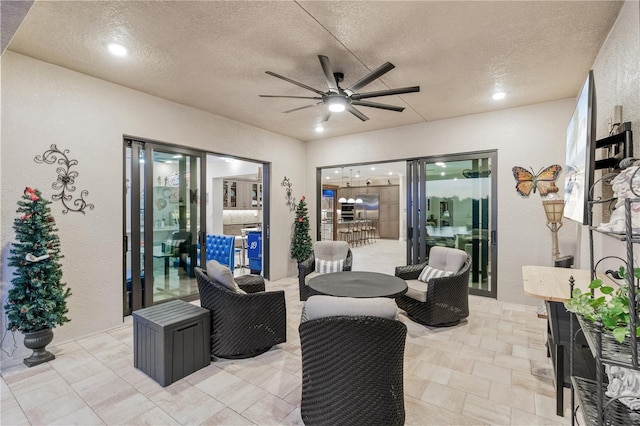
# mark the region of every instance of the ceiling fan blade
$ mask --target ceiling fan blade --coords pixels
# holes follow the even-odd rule
[[[394,95],[402,94],[406,93],[419,92],[421,87],[417,86],[413,86],[411,87],[407,87],[394,89],[390,89],[370,92],[360,93],[356,93],[350,96],[352,100],[357,100],[375,97]]]
[[[322,121],[325,122],[327,122],[331,116],[331,111],[327,110],[324,116]]]
[[[334,74],[329,58],[323,55],[318,55],[322,68],[324,72],[328,87],[329,87],[330,91],[335,93],[339,93],[338,85],[335,78]]]
[[[266,71],[266,73],[273,76],[281,79],[290,83],[294,84],[298,86],[314,92],[321,95],[324,95],[325,93],[304,84],[288,78],[278,74],[270,71]]]
[[[355,93],[361,88],[365,86],[394,68],[396,67],[389,62],[385,63],[346,89],[345,88],[345,92],[351,93]]]
[[[259,95],[259,97],[276,98],[283,98],[302,99],[314,99],[319,100],[323,98],[319,97],[313,97],[295,96],[275,95]]]
[[[364,121],[368,120],[368,117],[359,111],[350,104],[347,104],[346,107],[347,110],[351,113],[357,117],[361,120]]]
[[[318,105],[322,104],[322,102],[314,104],[311,105],[308,105],[296,108],[284,111],[282,112],[284,113],[288,113],[304,109],[314,107]]]
[[[371,102],[363,101],[359,101],[353,100],[351,103],[352,105],[369,107],[395,111],[400,112],[401,112],[406,108],[391,105]]]

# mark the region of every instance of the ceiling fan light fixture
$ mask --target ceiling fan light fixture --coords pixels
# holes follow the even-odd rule
[[[327,103],[328,103],[328,109],[332,112],[343,112],[346,108],[344,99],[340,97],[334,97],[330,99],[329,99]]]

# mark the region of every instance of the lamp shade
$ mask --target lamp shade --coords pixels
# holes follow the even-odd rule
[[[564,200],[544,200],[543,205],[547,219],[548,223],[560,223],[562,222],[564,206]]]
[[[350,198],[346,201],[349,203],[355,203],[355,199],[354,198]]]
[[[341,203],[346,203],[347,201],[348,200],[344,197],[342,197],[338,199],[338,202]]]

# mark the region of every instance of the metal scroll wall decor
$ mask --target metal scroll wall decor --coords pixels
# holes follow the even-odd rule
[[[295,211],[296,207],[295,197],[294,199],[292,196],[292,184],[290,180],[290,179],[285,176],[281,184],[283,186],[286,188],[286,192],[285,196],[286,200],[286,204],[289,208],[290,211]]]
[[[66,214],[70,211],[86,214],[85,209],[94,209],[94,205],[86,202],[84,198],[88,195],[88,191],[82,190],[79,197],[74,200],[70,193],[76,191],[75,180],[78,176],[78,172],[69,170],[78,164],[77,160],[69,159],[67,155],[69,150],[60,151],[56,145],[52,144],[48,150],[42,155],[37,155],[34,159],[35,163],[57,164],[61,166],[56,168],[57,178],[50,186],[59,193],[52,195],[52,201],[61,201],[64,207],[61,213]]]

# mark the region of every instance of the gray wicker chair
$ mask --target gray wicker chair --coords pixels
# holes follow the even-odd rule
[[[331,254],[331,251],[336,250],[346,251],[346,257],[345,257],[342,271],[351,271],[353,258],[351,250],[346,242],[342,241],[322,241],[314,243],[314,250],[305,261],[298,263],[299,293],[300,301],[305,301],[312,295],[316,294],[307,284],[308,279],[315,273],[316,263],[316,251],[322,252],[322,256],[326,256],[332,260],[336,259],[335,255]]]
[[[201,306],[211,311],[211,356],[235,359],[255,356],[265,352],[275,345],[286,341],[286,313],[284,291],[263,292],[249,293],[236,292],[209,278],[201,268],[195,268]],[[250,289],[255,290],[259,284],[254,284]]]
[[[328,316],[304,321],[299,326],[302,356],[302,383],[301,416],[305,425],[343,425],[384,426],[403,425],[405,419],[403,381],[403,359],[407,327],[401,321],[377,316]]]
[[[426,284],[426,301],[415,300],[412,296],[411,290],[396,299],[398,307],[406,311],[409,318],[418,323],[431,326],[454,326],[469,315],[468,290],[471,259],[467,254],[466,259],[458,272],[449,277],[433,278]],[[421,272],[429,262],[425,262],[420,264],[396,267],[395,272],[396,276],[405,280],[411,289],[411,280],[417,280]],[[432,250],[452,250],[461,251],[457,249],[436,246]]]

